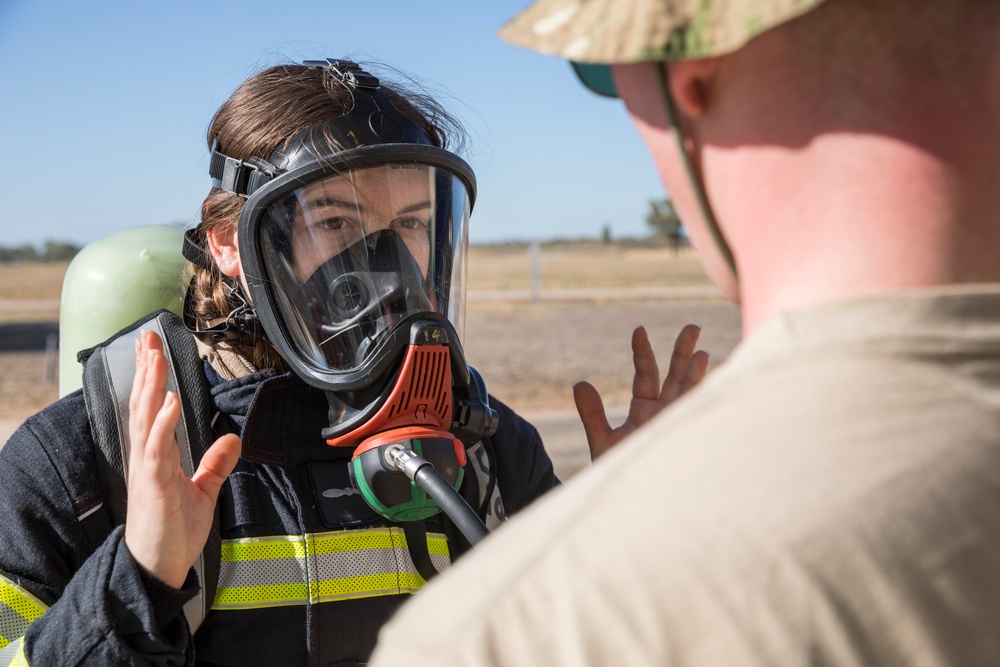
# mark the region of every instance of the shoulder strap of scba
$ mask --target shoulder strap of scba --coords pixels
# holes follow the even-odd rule
[[[175,431],[183,472],[191,477],[209,445],[212,431],[208,388],[193,336],[176,314],[166,310],[160,310],[147,316],[98,345],[79,353],[78,360],[84,365],[83,393],[95,441],[102,494],[117,526],[125,523],[127,504],[127,485],[130,442],[128,426],[129,402],[135,371],[135,343],[143,330],[152,330],[161,337],[169,373],[166,387],[177,394],[181,403],[181,416]],[[219,575],[221,552],[219,522],[217,514],[208,541],[195,566],[201,586],[199,595],[185,605],[184,609],[192,634],[198,628],[211,607]]]

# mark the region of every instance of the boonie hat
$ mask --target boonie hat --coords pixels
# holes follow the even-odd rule
[[[807,12],[821,4],[824,0],[538,0],[500,29],[499,37],[517,46],[583,63],[618,63],[712,57],[735,51],[759,34]]]

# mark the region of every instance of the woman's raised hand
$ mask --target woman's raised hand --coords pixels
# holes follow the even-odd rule
[[[182,469],[174,431],[180,415],[180,402],[176,394],[166,391],[167,364],[159,336],[146,330],[136,344],[136,372],[129,403],[131,448],[128,471],[128,506],[125,534],[126,544],[137,563],[161,581],[177,589],[182,587],[189,571],[203,549],[212,526],[215,507],[221,485],[234,468],[240,456],[241,444],[236,435],[221,436],[207,451],[193,477],[187,478]]]

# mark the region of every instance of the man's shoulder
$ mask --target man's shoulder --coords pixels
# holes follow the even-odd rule
[[[743,368],[725,369],[619,446],[594,467],[551,494],[456,565],[453,572],[423,594],[425,599],[404,610],[392,631],[405,634],[404,624],[455,607],[472,633],[512,646],[534,646],[535,658],[510,653],[512,664],[559,664],[553,653],[570,647],[536,634],[556,619],[589,638],[592,662],[616,662],[615,646],[632,645],[646,622],[657,628],[656,639],[644,638],[639,663],[671,654],[670,643],[686,632],[712,632],[734,651],[717,657],[731,663],[743,661],[744,633],[766,632],[761,620],[829,612],[825,591],[841,588],[845,617],[830,622],[852,622],[851,616],[870,612],[889,619],[892,605],[873,591],[892,589],[894,595],[925,595],[949,549],[968,548],[981,555],[998,546],[970,497],[998,504],[986,471],[1000,468],[1000,454],[993,445],[998,412],[987,405],[970,405],[966,395],[942,390],[970,379],[944,365],[893,352],[869,354],[849,345],[777,357]],[[823,626],[784,639],[790,641],[835,637],[836,628]],[[948,572],[957,587],[967,586],[970,569]],[[944,478],[963,489],[963,494],[941,494]],[[501,650],[478,641],[469,643],[469,651]],[[964,519],[944,522],[913,519],[947,515]]]

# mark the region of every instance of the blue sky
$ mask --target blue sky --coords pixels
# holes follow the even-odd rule
[[[650,159],[619,102],[592,97],[577,84],[565,62],[514,48],[495,37],[496,29],[528,4],[528,0],[326,0],[322,2],[193,2],[0,0],[0,115],[3,143],[0,153],[0,247],[55,240],[82,244],[126,228],[149,224],[193,222],[209,187],[205,130],[214,111],[243,79],[266,65],[332,56],[381,61],[416,77],[468,128],[472,144],[464,156],[475,169],[480,189],[469,232],[472,242],[597,236],[607,224],[615,237],[645,235],[648,200],[664,195]]]

